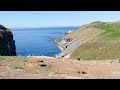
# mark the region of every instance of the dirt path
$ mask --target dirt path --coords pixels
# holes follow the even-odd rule
[[[26,61],[16,60],[11,60],[7,61],[3,60],[0,60],[0,78],[3,79],[120,79],[120,64],[118,60],[112,62],[111,60],[86,60],[79,60],[81,61],[75,60],[57,59],[50,57],[52,58],[44,57],[28,57]]]

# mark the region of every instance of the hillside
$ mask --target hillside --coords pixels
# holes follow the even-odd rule
[[[68,34],[62,38],[61,38],[59,42],[57,42],[59,46],[63,48],[65,48],[57,57],[60,57],[64,55],[65,59],[67,56],[67,58],[76,59],[80,58],[86,60],[102,60],[115,59],[119,59],[120,57],[120,50],[119,52],[120,46],[120,22],[105,22],[95,21],[97,22],[92,22],[92,23],[81,26],[80,28]],[[64,40],[64,42],[66,38],[68,39],[69,37],[70,41],[65,44],[66,43],[59,44],[60,43]],[[66,49],[65,47],[67,45],[68,45]],[[79,43],[76,43],[77,42]],[[68,53],[65,53],[66,52]]]
[[[16,56],[0,56],[0,78],[3,79],[120,79],[120,28],[120,22],[101,22],[97,21],[89,24],[84,25],[79,28],[78,29],[67,34],[62,38],[55,40],[54,41],[61,50],[62,52],[58,54],[55,57],[57,58],[52,57],[42,56],[30,56],[26,57]]]
[[[96,37],[94,39],[87,42],[78,47],[71,55],[70,58],[75,58],[73,59],[80,57],[78,58],[85,59],[92,59],[92,60],[96,59],[100,60],[98,59],[104,59],[102,60],[107,59],[105,60],[112,59],[119,59],[120,57],[120,50],[119,52],[120,46],[120,22],[111,22],[113,23],[106,22],[108,23],[102,22],[96,22],[92,23],[88,25],[87,24],[87,28],[89,28],[93,27],[100,31],[105,31],[103,32]]]

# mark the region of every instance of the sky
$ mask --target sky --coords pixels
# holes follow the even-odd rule
[[[95,21],[99,21],[108,22],[116,21],[120,20],[120,11],[0,11],[0,24],[1,24],[8,28],[29,28],[33,27],[31,28],[38,27],[49,27],[66,26],[79,26],[90,23]]]

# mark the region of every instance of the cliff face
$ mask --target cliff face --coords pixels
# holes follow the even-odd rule
[[[15,41],[13,39],[13,34],[10,30],[6,28],[2,25],[0,25],[0,55],[3,56],[3,55],[6,56],[15,56],[16,54],[16,50]]]

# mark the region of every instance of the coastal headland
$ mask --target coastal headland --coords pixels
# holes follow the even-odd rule
[[[30,56],[26,57],[20,56],[1,56],[0,59],[0,78],[3,79],[120,79],[120,28],[120,23],[119,21],[115,22],[101,22],[97,21],[89,24],[84,25],[79,28],[78,29],[66,34],[65,36],[59,39],[54,40],[54,44],[55,42],[59,49],[60,47],[61,52],[54,57],[40,56]]]

